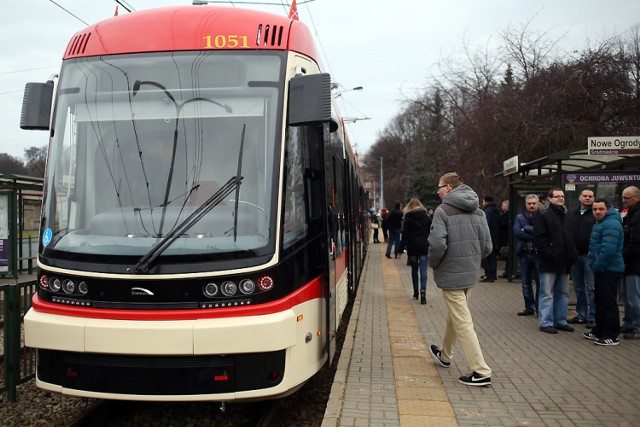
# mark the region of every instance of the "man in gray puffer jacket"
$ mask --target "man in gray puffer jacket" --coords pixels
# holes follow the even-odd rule
[[[444,299],[448,309],[448,315],[442,347],[431,345],[431,351],[442,367],[450,367],[456,342],[460,341],[466,360],[472,372],[458,379],[462,384],[473,386],[485,386],[491,384],[491,370],[484,360],[467,303],[471,288],[477,283],[481,260],[489,255],[493,249],[490,232],[483,211],[479,209],[479,197],[469,186],[463,184],[462,178],[455,173],[447,173],[440,178],[437,194],[442,199],[442,203],[435,211],[429,238],[429,265],[434,269],[434,276],[437,286],[442,289]]]

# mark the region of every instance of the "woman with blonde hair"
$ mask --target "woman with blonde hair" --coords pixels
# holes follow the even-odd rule
[[[413,298],[418,300],[418,282],[420,285],[420,304],[426,304],[426,295],[428,260],[428,251],[429,245],[428,240],[431,224],[431,219],[422,203],[416,198],[412,198],[405,207],[404,212],[404,223],[402,233],[401,248],[406,249],[408,256],[408,265],[412,267]]]

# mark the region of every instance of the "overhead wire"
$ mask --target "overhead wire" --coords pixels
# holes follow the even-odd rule
[[[70,11],[59,4],[52,0],[49,0],[50,2],[54,4],[67,13],[81,22],[88,26],[91,25],[89,24],[80,18],[76,15],[71,12]]]

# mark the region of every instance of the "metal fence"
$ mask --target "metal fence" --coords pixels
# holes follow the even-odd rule
[[[36,280],[14,283],[0,285],[0,323],[3,327],[1,340],[3,344],[2,348],[3,352],[0,356],[0,363],[3,367],[0,371],[0,393],[7,393],[7,400],[11,402],[15,401],[17,386],[29,380],[35,376],[36,365],[35,360],[35,350],[25,347],[24,340],[23,317],[31,306],[31,298],[36,289]]]

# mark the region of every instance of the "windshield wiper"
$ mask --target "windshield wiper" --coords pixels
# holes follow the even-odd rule
[[[241,184],[243,177],[239,176],[234,176],[200,206],[188,217],[168,233],[164,238],[151,248],[151,250],[138,261],[134,268],[134,272],[139,273],[144,273],[148,272],[151,265],[173,242],[192,227],[205,215],[224,200],[233,191]]]
[[[236,186],[235,202],[234,209],[234,228],[233,226],[234,234],[234,242],[238,241],[237,240],[237,229],[238,215],[239,193],[240,187]],[[241,140],[240,144],[239,155],[237,171],[237,177],[241,177],[243,147],[244,143],[246,127],[246,122],[242,129]]]

